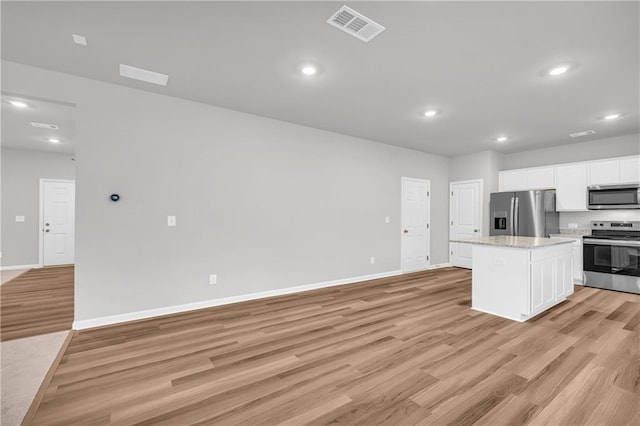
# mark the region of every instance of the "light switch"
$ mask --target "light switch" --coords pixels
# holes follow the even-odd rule
[[[25,222],[25,216],[16,216],[15,219],[16,222]]]
[[[168,216],[167,219],[167,225],[170,227],[175,227],[176,225],[176,216]]]
[[[390,218],[391,217],[387,216],[385,218],[385,223],[389,224],[390,222]]]

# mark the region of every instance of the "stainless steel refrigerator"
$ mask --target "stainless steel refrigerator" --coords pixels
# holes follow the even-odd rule
[[[492,193],[490,199],[490,236],[504,235],[538,237],[549,237],[550,234],[559,232],[559,214],[556,210],[555,201],[555,190],[533,190],[529,191],[509,192]]]

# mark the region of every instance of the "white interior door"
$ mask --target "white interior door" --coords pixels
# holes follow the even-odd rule
[[[46,266],[68,264],[74,263],[75,247],[74,248],[75,235],[75,181],[42,180],[42,220],[41,224],[42,242],[42,264]]]
[[[429,265],[430,243],[430,205],[429,201],[430,197],[430,181],[410,178],[402,178],[402,202],[401,206],[402,214],[402,238],[401,268],[403,272],[409,272],[427,269]]]
[[[482,236],[482,180],[474,180],[472,181],[454,182],[450,183],[450,239],[467,239]],[[472,248],[470,244],[456,243],[451,242],[450,245],[450,263],[454,266],[468,268],[472,268]]]

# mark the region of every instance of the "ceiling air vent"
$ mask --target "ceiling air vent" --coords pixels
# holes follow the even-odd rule
[[[327,23],[365,42],[372,40],[376,36],[386,29],[379,24],[350,8],[346,6],[343,6],[333,15],[327,20]]]
[[[586,131],[569,134],[569,136],[573,138],[578,137],[590,135],[592,135],[596,133],[596,131],[592,130],[588,130]]]
[[[58,130],[61,128],[57,125],[53,124],[42,123],[36,122],[31,122],[32,127],[41,128],[52,130]]]

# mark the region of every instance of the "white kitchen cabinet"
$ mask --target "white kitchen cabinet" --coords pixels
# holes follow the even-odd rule
[[[518,170],[511,170],[499,172],[499,191],[510,191],[527,190],[527,173],[526,169],[520,169]]]
[[[615,184],[619,183],[620,175],[620,161],[616,158],[611,160],[597,161],[589,162],[589,185],[602,185]]]
[[[526,170],[526,174],[527,184],[526,189],[543,189],[554,188],[556,184],[555,179],[555,167],[545,167],[543,168],[535,168]]]
[[[604,185],[634,183],[640,183],[640,156],[630,156],[609,159],[575,163],[559,164],[554,166],[507,170],[499,172],[499,191],[518,191],[538,189],[556,188],[556,203],[558,211],[587,211],[587,187],[591,185]]]
[[[556,202],[556,211],[587,211],[587,163],[572,163],[574,164],[561,165],[557,166],[555,172]]]
[[[640,183],[640,156],[636,156],[634,157],[624,158],[619,160],[619,183]]]
[[[572,241],[573,249],[573,272],[572,270],[573,283],[576,284],[582,285],[583,281],[583,241],[581,236],[571,236],[564,234],[551,234],[550,237],[555,238],[563,239],[568,241]]]
[[[556,300],[556,290],[554,287],[554,268],[556,261],[552,258],[547,258],[531,263],[531,313],[541,312],[547,308],[554,305]]]
[[[555,167],[545,167],[543,168],[522,169],[510,170],[499,172],[499,191],[519,191],[535,189],[555,188]]]
[[[574,281],[573,273],[574,273],[572,265],[575,261],[575,257],[572,258],[568,257],[563,257],[558,259],[556,266],[556,276],[557,274],[556,282],[557,284],[556,289],[556,300],[563,300],[574,292]],[[575,256],[575,249],[574,254]]]
[[[573,248],[569,242],[542,247],[529,248],[516,246],[503,246],[496,242],[496,246],[485,243],[471,243],[473,247],[472,288],[472,309],[521,322],[527,320],[564,300],[573,293],[572,267],[573,263]],[[517,240],[525,237],[513,237]]]

